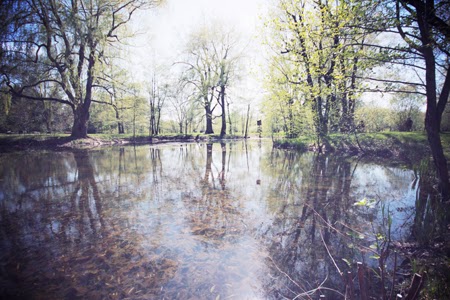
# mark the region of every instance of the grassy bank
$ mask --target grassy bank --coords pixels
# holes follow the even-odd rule
[[[429,155],[429,148],[426,134],[423,132],[383,132],[379,133],[360,133],[356,135],[352,134],[332,134],[326,137],[324,142],[323,151],[344,153],[352,155],[370,155],[379,156],[385,158],[399,158],[414,159],[425,155]],[[274,141],[274,146],[280,148],[288,148],[302,150],[317,150],[316,142],[312,136],[303,136],[303,137],[292,139],[282,139]],[[450,132],[440,134],[446,156],[450,159]]]

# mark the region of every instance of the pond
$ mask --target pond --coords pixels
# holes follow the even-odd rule
[[[388,237],[394,241],[407,241],[411,236],[411,228],[418,215],[415,209],[416,198],[420,191],[417,171],[365,162],[356,159],[272,149],[271,141],[170,144],[115,147],[67,152],[32,151],[0,154],[0,294],[2,298],[17,299],[301,299],[318,299],[321,295],[333,299],[343,299],[347,289],[341,274],[354,269],[357,261],[374,270],[378,266],[379,256]],[[352,278],[356,296],[360,292],[357,277]],[[372,284],[372,294],[381,290]]]

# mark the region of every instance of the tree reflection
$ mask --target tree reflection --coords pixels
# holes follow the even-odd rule
[[[104,225],[102,206],[102,198],[100,194],[94,174],[94,172],[87,150],[74,151],[73,154],[76,164],[77,176],[72,194],[70,198],[71,207],[65,218],[61,221],[61,233],[66,236],[71,240],[75,238],[82,239],[86,234],[86,228],[90,228],[92,234],[97,234]]]
[[[213,286],[214,293],[221,295],[233,295],[240,286],[240,281],[249,270],[242,270],[239,262],[243,259],[238,246],[244,239],[245,228],[242,221],[243,215],[240,209],[240,199],[227,188],[228,172],[226,167],[229,163],[227,153],[230,144],[223,143],[217,144],[210,143],[202,146],[205,152],[203,163],[204,168],[197,173],[197,182],[192,185],[188,188],[194,191],[197,187],[201,190],[197,197],[195,191],[188,197],[183,198],[186,211],[186,218],[193,238],[198,244],[196,251],[193,255],[196,259],[191,262],[199,268],[194,268],[183,277],[184,287],[184,295],[194,298],[207,298]],[[211,257],[206,261],[202,258]]]
[[[432,167],[430,167],[432,162],[428,159],[424,159],[420,163],[416,172],[416,196],[414,222],[412,233],[413,241],[417,241],[422,246],[430,246],[430,244],[436,241],[440,241],[446,236],[448,220],[446,212],[445,204],[440,201],[441,196],[435,188],[435,173]]]
[[[201,180],[201,189],[202,193],[200,201],[201,201],[202,213],[197,213],[192,217],[193,229],[194,234],[203,236],[208,239],[219,241],[226,236],[229,230],[236,231],[237,218],[238,212],[234,207],[235,201],[226,187],[226,176],[227,152],[225,143],[220,143],[221,163],[220,168],[213,170],[213,144],[209,142],[206,146],[205,170],[203,178]],[[214,171],[218,171],[215,177]]]
[[[15,172],[1,182],[2,199],[0,209],[0,250],[3,266],[0,270],[0,298],[13,299],[55,299],[96,298],[100,299],[121,298],[136,296],[147,298],[159,293],[162,284],[172,278],[178,266],[172,255],[159,255],[161,246],[157,244],[145,247],[142,246],[148,236],[147,231],[136,231],[136,224],[143,226],[146,216],[136,209],[139,199],[130,197],[142,184],[138,172],[152,173],[150,164],[158,165],[156,152],[151,162],[143,160],[137,167],[134,161],[145,154],[144,149],[135,152],[135,160],[126,160],[126,150],[118,149],[119,159],[114,151],[93,151],[79,150],[69,153],[54,154],[46,160],[53,168],[40,168],[37,157],[33,160],[12,160],[14,167],[8,165],[8,160],[2,160],[1,172]],[[112,195],[116,195],[116,185],[121,176],[125,177],[129,186],[124,186],[119,195],[121,202],[112,201]],[[128,208],[124,211],[116,208],[118,204]],[[131,171],[139,176],[129,176],[127,171]],[[111,164],[117,167],[111,169]]]
[[[0,254],[5,266],[0,272],[0,282],[10,282],[17,289],[7,288],[11,295],[16,296],[23,289],[29,297],[104,299],[152,299],[156,298],[183,299],[225,298],[233,294],[248,298],[264,297],[269,299],[294,298],[320,286],[339,291],[319,290],[330,299],[341,297],[338,293],[345,294],[345,283],[339,272],[354,271],[357,262],[372,263],[368,233],[380,216],[380,208],[357,208],[354,204],[376,185],[382,190],[396,191],[413,177],[398,169],[388,169],[331,156],[272,150],[265,144],[244,142],[238,146],[231,143],[143,146],[57,153],[45,158],[49,167],[38,161],[43,154],[30,154],[30,158],[0,157],[0,236]],[[417,224],[422,224],[429,208],[418,208]],[[354,272],[351,278],[355,284],[355,300],[359,295]],[[385,178],[385,182],[370,180],[375,174]]]
[[[271,237],[270,254],[274,280],[268,283],[268,290],[272,291],[270,296],[292,298],[308,291],[313,290],[323,283],[324,288],[334,289],[340,286],[344,286],[339,292],[345,294],[345,286],[336,267],[330,259],[327,249],[332,252],[340,269],[344,270],[346,266],[342,259],[352,260],[356,254],[354,250],[348,247],[348,240],[336,231],[346,232],[346,227],[358,223],[357,216],[351,213],[351,207],[354,201],[350,194],[350,188],[356,164],[353,169],[349,161],[323,155],[303,155],[293,152],[283,152],[274,151],[271,156],[271,164],[282,170],[274,190],[285,195],[285,200],[272,227],[264,233]],[[339,296],[336,292],[322,290],[319,292],[331,298]]]

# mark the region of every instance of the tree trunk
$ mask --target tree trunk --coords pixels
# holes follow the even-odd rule
[[[221,87],[220,94],[220,104],[222,108],[221,127],[220,138],[223,138],[226,134],[226,116],[225,97],[225,86],[222,85]]]
[[[230,105],[231,104],[227,103],[228,114],[229,124],[229,134],[232,135],[233,133],[233,129],[231,116],[229,107]]]
[[[89,119],[89,105],[85,103],[74,110],[74,122],[72,128],[71,137],[75,139],[87,138],[87,127]]]
[[[155,131],[156,135],[159,135],[160,131],[160,123],[161,113],[161,109],[159,106],[157,109],[156,123],[155,127]]]
[[[120,119],[119,110],[115,107],[114,107],[116,114],[117,126],[118,130],[118,134],[124,134],[124,128],[123,123]]]
[[[156,135],[156,131],[155,118],[154,108],[152,107],[151,106],[150,123],[150,131],[152,136]]]
[[[450,194],[450,190],[449,177],[447,163],[443,150],[439,132],[439,118],[436,117],[435,114],[429,113],[427,108],[425,124],[428,140],[431,150],[439,182],[439,190],[442,196],[442,200],[445,201],[449,200]]]
[[[205,134],[212,134],[214,133],[212,125],[212,113],[209,101],[208,104],[205,105],[206,121],[206,127]]]
[[[426,111],[425,124],[429,145],[430,146],[439,182],[439,188],[443,201],[447,201],[450,196],[450,188],[447,162],[444,154],[440,137],[440,128],[441,112],[438,108],[437,99],[436,66],[435,56],[433,51],[432,44],[431,30],[430,26],[425,20],[426,12],[417,7],[418,18],[417,19],[422,38],[422,43],[423,45],[421,51],[424,57],[426,70],[425,75],[427,102],[427,107]],[[448,87],[444,86],[449,83],[446,79],[443,89],[445,93]]]
[[[124,126],[122,121],[119,121],[118,124],[118,132],[119,134],[123,134],[125,133],[124,130]]]

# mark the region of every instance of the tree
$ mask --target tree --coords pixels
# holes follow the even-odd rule
[[[411,53],[417,55],[423,61],[425,76],[424,84],[427,101],[426,104],[425,127],[439,181],[439,188],[445,202],[450,196],[450,186],[447,162],[444,154],[440,137],[440,129],[442,117],[450,94],[450,69],[449,65],[450,53],[450,15],[449,13],[450,5],[447,1],[421,0],[398,0],[396,3],[396,15],[398,32],[411,49]],[[443,80],[439,80],[442,75]]]
[[[270,76],[266,81],[266,87],[269,91],[263,103],[270,128],[272,133],[283,131],[288,138],[294,138],[302,134],[313,132],[314,128],[311,123],[311,111],[309,106],[305,99],[304,95],[299,90],[299,85],[292,84],[287,80],[283,73],[281,73],[277,67],[273,67],[269,70]]]
[[[282,74],[289,85],[296,85],[297,92],[301,95],[294,98],[303,98],[310,107],[313,113],[315,131],[320,144],[322,137],[330,132],[354,130],[354,115],[356,103],[356,98],[361,87],[359,77],[366,72],[374,67],[374,62],[361,59],[373,56],[373,51],[364,44],[373,31],[361,25],[363,19],[368,20],[373,9],[370,5],[371,1],[323,1],[281,0],[279,4],[279,13],[268,24],[274,30],[273,39],[269,43],[277,52],[274,56],[273,63],[278,73]]]
[[[185,79],[186,82],[194,85],[197,90],[198,99],[201,103],[205,111],[206,126],[205,133],[210,134],[214,133],[212,125],[213,115],[214,110],[217,104],[214,104],[216,86],[217,82],[216,71],[216,66],[211,55],[213,52],[212,46],[209,42],[209,34],[205,27],[204,29],[191,35],[187,50],[188,60],[182,63],[188,66]]]
[[[160,131],[161,112],[164,105],[166,99],[170,97],[172,86],[167,82],[160,82],[157,78],[156,72],[154,72],[152,76],[151,82],[147,85],[147,89],[149,106],[149,135],[158,135]],[[159,76],[160,78],[163,76]]]
[[[227,104],[225,100],[226,95],[226,91],[232,79],[235,75],[236,67],[239,57],[231,52],[236,49],[237,41],[233,39],[233,32],[223,33],[225,32],[219,32],[218,36],[220,37],[217,44],[213,42],[214,56],[217,61],[218,65],[218,84],[219,91],[218,98],[218,102],[221,108],[221,128],[220,137],[223,138],[226,134],[226,129],[227,125],[226,116]],[[229,108],[229,102],[228,104],[228,110]]]
[[[188,134],[188,128],[194,121],[197,115],[198,107],[196,107],[197,102],[195,100],[196,96],[196,92],[191,86],[183,84],[183,80],[181,80],[178,82],[175,94],[170,97],[169,100],[173,109],[175,113],[176,120],[178,127],[178,132],[181,134]]]
[[[2,84],[6,85],[13,96],[31,100],[41,101],[45,100],[59,102],[70,106],[73,112],[74,118],[71,135],[74,139],[87,137],[87,127],[94,90],[101,84],[98,77],[101,65],[105,59],[105,50],[109,45],[119,42],[120,31],[129,21],[136,10],[146,6],[157,4],[157,0],[146,1],[140,0],[107,0],[77,0],[71,1],[39,0],[20,1],[12,8],[13,16],[27,16],[22,18],[12,17],[5,21],[7,32],[1,36],[2,58],[1,76]],[[35,94],[35,90],[45,83],[52,84],[63,92],[64,97],[43,97]],[[24,76],[31,71],[34,76]]]
[[[221,108],[221,136],[223,137],[226,133],[226,91],[234,74],[239,56],[233,53],[237,44],[232,32],[225,32],[220,26],[213,26],[210,28],[204,27],[192,34],[188,43],[186,61],[180,63],[184,64],[189,67],[186,71],[185,81],[193,85],[197,90],[199,99],[205,111],[206,127],[205,133],[208,134],[214,133],[212,125],[213,113],[218,104]]]

